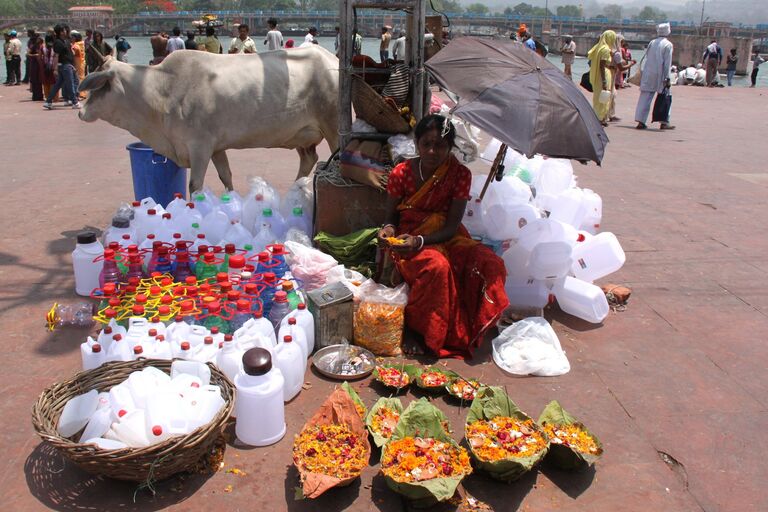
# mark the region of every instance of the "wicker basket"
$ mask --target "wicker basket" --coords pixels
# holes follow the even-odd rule
[[[41,394],[32,411],[32,424],[42,439],[50,443],[64,456],[84,470],[94,474],[107,476],[115,479],[140,482],[162,480],[182,471],[190,470],[206,455],[221,434],[233,407],[234,385],[215,366],[211,365],[211,384],[220,386],[225,406],[210,423],[184,436],[177,436],[144,448],[130,448],[115,450],[103,450],[92,444],[82,444],[58,435],[57,427],[61,412],[69,399],[92,390],[105,391],[122,382],[133,372],[151,365],[170,374],[171,360],[140,359],[135,361],[106,363],[98,368],[77,374],[70,380],[52,385]]]
[[[382,133],[401,134],[405,134],[410,132],[411,128],[408,122],[370,86],[360,76],[352,75],[352,101],[355,111],[357,117],[367,122]]]

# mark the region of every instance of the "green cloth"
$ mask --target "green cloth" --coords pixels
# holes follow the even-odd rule
[[[340,263],[349,268],[354,269],[369,277],[375,268],[378,227],[360,230],[343,236],[333,236],[324,232],[320,232],[315,236],[314,240],[322,251],[332,256]]]

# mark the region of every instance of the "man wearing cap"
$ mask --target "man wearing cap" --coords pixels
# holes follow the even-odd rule
[[[381,28],[380,56],[381,62],[385,63],[389,57],[389,49],[391,38],[390,27],[386,25]]]
[[[635,120],[638,124],[636,129],[647,129],[646,122],[654,96],[663,93],[670,85],[669,77],[672,61],[673,45],[667,38],[671,31],[670,23],[664,23],[657,26],[658,37],[651,41],[646,51],[645,62],[641,75],[640,94],[636,108]],[[660,130],[670,130],[675,128],[669,122],[669,110],[660,125]]]
[[[11,30],[8,35],[9,36],[8,45],[6,51],[6,59],[8,63],[8,72],[6,85],[21,85],[21,55],[22,45],[20,41],[17,37],[17,33],[15,30]]]

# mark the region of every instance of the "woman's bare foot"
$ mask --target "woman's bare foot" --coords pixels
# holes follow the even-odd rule
[[[412,337],[404,337],[402,344],[402,349],[404,354],[412,356],[424,355],[426,353],[424,345],[421,341]]]

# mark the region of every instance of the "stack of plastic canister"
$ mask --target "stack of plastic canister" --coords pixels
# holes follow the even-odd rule
[[[592,323],[601,323],[607,315],[609,308],[605,295],[593,282],[619,270],[625,262],[625,255],[615,235],[609,232],[599,232],[602,215],[602,199],[593,190],[578,188],[570,160],[544,158],[540,156],[529,159],[509,149],[507,153],[503,179],[491,183],[482,202],[478,198],[487,176],[476,176],[473,181],[472,190],[463,222],[472,235],[496,249],[504,259],[507,272],[506,291],[512,306],[542,308],[554,297],[563,311]],[[483,154],[484,159],[492,161],[500,145],[494,139]]]

